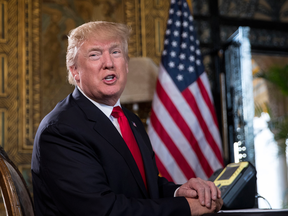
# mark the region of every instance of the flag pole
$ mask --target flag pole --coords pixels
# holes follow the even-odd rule
[[[187,0],[187,3],[189,7],[191,14],[192,16],[193,14],[193,10],[192,1],[194,0]]]

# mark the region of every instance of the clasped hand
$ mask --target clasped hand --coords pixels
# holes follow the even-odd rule
[[[221,208],[223,204],[223,201],[221,197],[221,192],[218,187],[216,187],[214,183],[210,181],[206,181],[200,178],[191,178],[190,180],[181,186],[179,188],[176,193],[176,196],[184,196],[187,200],[190,207],[191,213],[191,215],[201,215],[207,213],[209,213],[218,212]]]

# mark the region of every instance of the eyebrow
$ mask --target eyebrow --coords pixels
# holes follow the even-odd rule
[[[109,50],[113,49],[117,47],[120,47],[121,49],[121,44],[117,42],[113,42],[115,43],[111,43],[109,49]],[[95,46],[93,47],[88,50],[88,52],[101,50],[101,47],[99,46]]]

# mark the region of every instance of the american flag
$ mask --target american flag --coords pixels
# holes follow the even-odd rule
[[[223,167],[221,139],[211,93],[209,81],[205,72],[199,46],[199,42],[196,36],[196,32],[193,26],[193,18],[186,0],[171,0],[164,43],[164,48],[160,65],[155,94],[153,100],[149,126],[148,131],[156,157],[156,161],[160,174],[169,180],[180,184],[185,182],[192,177],[199,177],[207,180],[216,170]]]

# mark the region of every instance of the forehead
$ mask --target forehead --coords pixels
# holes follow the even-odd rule
[[[106,48],[117,47],[122,48],[122,46],[121,39],[118,37],[103,37],[95,35],[91,35],[82,43],[81,47],[85,49],[86,48],[90,49],[91,48],[95,47],[102,48]]]

